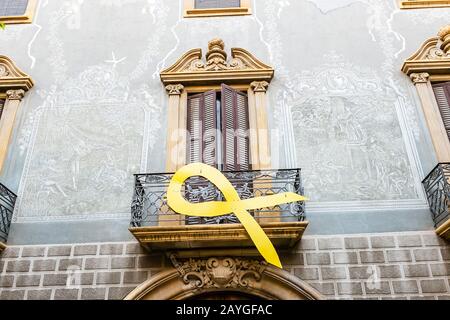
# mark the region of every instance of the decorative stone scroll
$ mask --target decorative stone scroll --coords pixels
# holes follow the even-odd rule
[[[428,73],[430,77],[430,81],[446,81],[450,80],[450,25],[447,25],[440,29],[436,37],[431,38],[424,42],[422,46],[409,58],[403,63],[402,71],[409,76],[414,73],[415,74]],[[413,81],[418,78],[412,78]]]
[[[160,76],[162,81],[165,85],[174,84],[178,84],[189,85],[193,84],[202,85],[207,85],[225,82],[238,83],[243,83],[247,84],[253,81],[263,81],[270,82],[274,74],[274,70],[269,66],[260,61],[253,55],[247,51],[241,48],[231,48],[231,57],[229,60],[225,47],[224,41],[218,38],[211,40],[208,44],[208,50],[204,58],[200,48],[190,50],[186,53],[176,62],[170,67],[162,71]]]

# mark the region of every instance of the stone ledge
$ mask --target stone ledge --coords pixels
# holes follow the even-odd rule
[[[6,249],[6,245],[4,243],[0,242],[0,254]]]
[[[142,245],[149,250],[182,249],[205,248],[236,247],[255,247],[243,226],[240,224],[223,224],[221,225],[202,225],[180,226],[162,226],[131,228],[129,230]],[[261,224],[261,226],[274,245],[277,247],[291,247],[299,242],[309,222],[304,222],[290,222],[268,223]]]
[[[445,239],[450,241],[450,217],[446,222],[436,229],[436,233],[441,237]]]

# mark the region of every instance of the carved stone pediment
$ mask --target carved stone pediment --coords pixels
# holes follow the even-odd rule
[[[220,39],[213,39],[208,44],[208,51],[204,57],[200,48],[191,50],[184,54],[175,64],[161,72],[161,80],[166,85],[174,83],[186,85],[193,84],[205,85],[228,81],[234,83],[249,83],[253,81],[270,81],[273,77],[274,73],[273,69],[259,60],[253,55],[247,51],[241,48],[232,48],[230,59],[225,49],[225,43]]]
[[[438,32],[438,36],[429,39],[409,58],[404,62],[402,69],[403,72],[410,76],[414,73],[423,73],[425,72],[429,74],[432,81],[445,80],[450,74],[450,25],[447,25]]]
[[[5,56],[0,55],[0,92],[5,92],[12,89],[21,89],[27,91],[34,86],[33,80],[26,74],[17,67],[12,60]]]
[[[171,259],[183,280],[184,283],[193,289],[201,291],[208,289],[227,289],[246,288],[254,286],[254,283],[260,281],[263,273],[267,266],[267,262],[239,257],[223,257],[191,258],[179,262],[172,255]]]

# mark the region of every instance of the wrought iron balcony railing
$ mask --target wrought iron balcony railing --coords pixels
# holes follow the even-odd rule
[[[10,190],[0,183],[0,242],[6,243],[8,235],[12,217],[15,204],[17,196]]]
[[[167,203],[166,192],[173,173],[160,173],[158,174],[135,174],[135,191],[132,204],[132,212],[131,227],[140,227],[164,225],[184,219],[184,225],[215,224],[239,223],[233,214],[215,218],[202,218],[181,216],[170,209]],[[245,171],[223,173],[234,187],[242,199],[257,197],[287,192],[292,192],[303,195],[300,169],[287,169],[283,170]],[[251,211],[257,221],[272,222],[282,222],[305,221],[305,202],[299,202]],[[220,201],[224,200],[222,193],[210,182],[201,177],[193,177],[186,181],[183,192],[187,200],[194,203],[210,201]]]
[[[427,177],[422,181],[426,192],[435,227],[439,227],[450,218],[450,163],[440,163],[435,167]]]

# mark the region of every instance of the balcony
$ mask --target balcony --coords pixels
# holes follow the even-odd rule
[[[244,228],[233,214],[214,218],[187,217],[176,213],[170,209],[167,203],[166,192],[173,174],[164,173],[160,174],[135,174],[135,191],[132,204],[132,214],[130,231],[143,246],[152,250],[234,247],[245,248],[254,248],[253,244]],[[242,199],[264,196],[287,192],[292,192],[303,196],[303,190],[301,180],[300,169],[291,169],[287,170],[272,170],[256,171],[222,172],[231,183]],[[308,224],[305,220],[305,206],[303,202],[298,202],[250,211],[252,215],[259,223],[274,245],[278,247],[290,247],[296,244],[301,238]],[[210,182],[201,177],[192,177],[185,182],[182,192],[188,201],[195,203],[224,200],[222,193]]]
[[[450,163],[439,163],[423,181],[423,184],[426,192],[437,234],[445,239],[450,240]]]
[[[14,208],[16,200],[16,195],[2,184],[0,182],[0,253],[6,248],[5,244],[7,240],[10,226]]]

